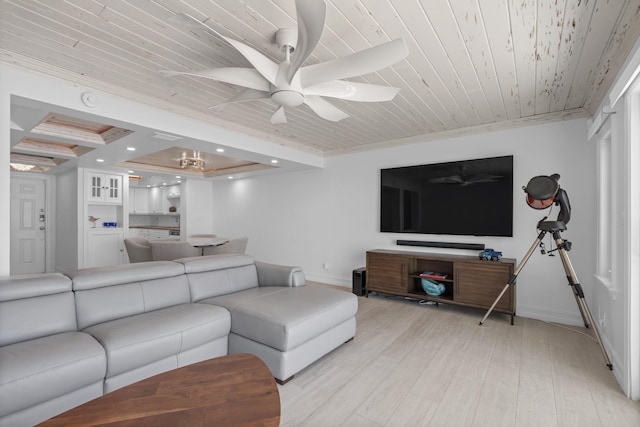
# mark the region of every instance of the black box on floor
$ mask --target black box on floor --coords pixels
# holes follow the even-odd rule
[[[353,293],[359,296],[363,296],[366,295],[366,269],[367,268],[364,267],[353,270],[352,283],[352,289]]]

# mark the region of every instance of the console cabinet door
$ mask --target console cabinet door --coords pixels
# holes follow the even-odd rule
[[[396,294],[396,293],[403,294],[407,293],[408,265],[408,258],[405,256],[400,256],[391,254],[368,252],[367,255],[366,278],[366,286],[368,291],[376,291],[385,293]]]
[[[90,229],[88,233],[87,244],[87,250],[85,268],[107,266],[121,264],[125,263],[124,232],[122,228],[97,228],[95,229]]]
[[[454,298],[456,302],[462,303],[484,308],[489,308],[493,303],[511,277],[511,264],[501,264],[491,261],[486,261],[483,263],[473,263],[457,262],[454,267],[455,285],[455,294]],[[513,298],[513,289],[511,286],[497,304],[495,309],[503,312],[512,313],[515,311],[515,302]]]

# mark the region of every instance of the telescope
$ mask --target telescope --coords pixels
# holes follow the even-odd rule
[[[566,224],[570,221],[571,215],[571,207],[567,193],[559,186],[560,174],[554,174],[549,176],[537,176],[531,179],[523,189],[527,194],[526,201],[529,206],[537,210],[546,209],[554,204],[559,206],[560,208],[556,221],[545,221],[547,217],[543,218],[538,224],[538,229],[550,232],[561,230],[562,231],[566,230]]]
[[[559,183],[560,177],[559,173],[548,176],[541,175],[533,177],[523,189],[527,195],[526,202],[530,207],[539,210],[549,208],[555,204],[561,208],[555,221],[548,221],[546,216],[538,222],[537,227],[539,233],[536,239],[500,293],[479,324],[482,325],[509,287],[515,286],[517,277],[539,244],[543,248],[542,253],[546,253],[542,242],[545,235],[550,232],[557,246],[553,251],[558,251],[568,280],[586,328],[593,326],[593,332],[609,369],[613,368],[601,339],[600,334],[585,299],[583,291],[569,258],[568,253],[571,249],[571,242],[562,238],[561,232],[566,230],[566,225],[571,219],[571,207],[567,193],[561,188]]]

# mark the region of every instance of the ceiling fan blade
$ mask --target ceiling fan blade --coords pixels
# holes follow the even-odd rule
[[[357,52],[347,56],[330,61],[307,66],[300,69],[300,76],[303,89],[304,88],[310,87],[322,82],[353,77],[371,73],[391,65],[405,58],[408,54],[408,50],[402,38],[392,41]]]
[[[270,93],[259,90],[249,88],[241,91],[231,98],[223,103],[217,104],[207,108],[209,109],[213,109],[218,111],[222,111],[224,107],[228,104],[232,103],[248,101],[253,100],[270,98]]]
[[[272,116],[270,120],[272,124],[282,124],[287,123],[284,107],[280,106]]]
[[[333,105],[319,96],[310,95],[305,97],[304,103],[308,105],[317,115],[327,120],[336,122],[349,117],[349,115],[344,112]]]
[[[160,70],[161,74],[166,77],[170,77],[182,75],[201,77],[207,78],[223,82],[245,87],[263,91],[270,91],[270,83],[256,70],[252,68],[230,67],[224,68],[219,68],[196,71],[182,72],[166,70]]]
[[[189,15],[184,13],[179,13],[167,20],[182,25],[186,25],[191,27],[198,26],[207,30],[226,41],[242,54],[266,80],[275,85],[278,69],[278,65],[270,59],[255,49],[241,42],[221,34],[208,25]]]
[[[388,101],[393,99],[400,89],[398,88],[362,83],[339,80],[335,80],[318,84],[304,89],[305,95],[315,95],[324,96],[360,102],[375,102]]]
[[[326,3],[322,0],[311,1],[307,0],[296,0],[296,5],[298,29],[298,33],[295,52],[293,56],[293,60],[288,68],[286,78],[288,83],[291,84],[294,75],[313,51],[318,44],[324,28],[326,17]]]

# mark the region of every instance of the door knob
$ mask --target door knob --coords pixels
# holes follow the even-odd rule
[[[39,229],[41,230],[45,230],[45,227],[44,226],[40,226]]]

